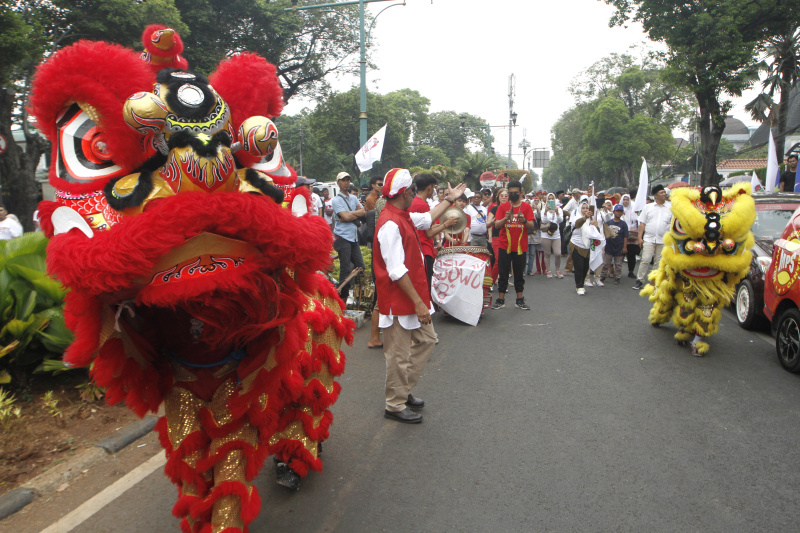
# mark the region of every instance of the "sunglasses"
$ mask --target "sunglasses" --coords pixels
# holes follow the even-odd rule
[[[382,183],[376,183],[376,185],[381,187],[385,184]]]

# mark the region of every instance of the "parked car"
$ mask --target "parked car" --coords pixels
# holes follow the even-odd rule
[[[756,206],[756,220],[752,228],[755,238],[755,244],[752,250],[753,255],[748,275],[738,284],[734,305],[735,313],[740,326],[746,329],[753,329],[766,324],[766,318],[764,311],[764,293],[765,277],[772,260],[774,243],[781,235],[795,211],[800,205],[800,194],[753,194]]]
[[[766,316],[770,319],[773,333],[776,337],[776,349],[779,360],[783,367],[791,372],[800,372],[800,283],[798,279],[800,275],[800,208],[792,216],[778,240],[774,244],[772,259],[767,271],[764,295],[765,305],[764,309]]]

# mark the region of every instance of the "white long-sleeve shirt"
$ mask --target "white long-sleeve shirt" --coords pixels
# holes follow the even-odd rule
[[[541,211],[541,238],[544,238],[556,240],[561,238],[560,229],[556,229],[555,233],[551,235],[547,233],[547,228],[551,222],[557,224],[563,223],[564,217],[562,209],[558,208],[548,211],[546,208]]]
[[[642,237],[643,241],[658,244],[663,244],[663,238],[665,234],[669,229],[672,217],[671,209],[667,202],[660,206],[656,203],[647,204],[638,219],[640,224],[645,224],[645,233]]]
[[[402,278],[409,271],[405,265],[405,253],[398,225],[392,221],[387,221],[381,227],[377,235],[381,250],[381,255],[386,265],[387,271],[391,280],[396,281]],[[426,213],[409,213],[413,224],[419,230],[428,230],[432,224],[432,219],[429,212]],[[419,329],[421,325],[416,314],[397,315],[399,324],[406,330]],[[381,313],[379,317],[379,328],[386,328],[392,326],[395,315],[385,315]],[[424,257],[420,249],[420,255],[424,266]],[[435,312],[431,302],[430,314]]]

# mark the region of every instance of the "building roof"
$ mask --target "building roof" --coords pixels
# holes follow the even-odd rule
[[[723,136],[732,135],[748,135],[749,137],[750,132],[746,125],[740,120],[734,117],[730,116],[726,116],[725,123],[725,128],[723,132]]]
[[[795,87],[790,93],[788,105],[787,130],[787,135],[796,132],[800,127],[800,88]],[[762,123],[756,131],[752,135],[750,141],[750,146],[760,146],[768,143],[768,139],[769,123]],[[773,135],[777,132],[773,129]],[[786,149],[791,148],[787,144]]]
[[[726,170],[730,171],[735,170],[751,170],[766,167],[767,165],[767,158],[756,158],[754,159],[727,159],[720,162],[717,166],[717,171]]]

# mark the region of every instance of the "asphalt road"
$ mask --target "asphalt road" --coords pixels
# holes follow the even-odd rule
[[[366,349],[367,328],[360,330],[348,356],[341,397],[334,408],[335,422],[323,456],[325,470],[304,480],[297,494],[275,486],[271,460],[256,482],[263,501],[261,514],[251,527],[251,532],[278,532],[607,531],[796,532],[800,421],[798,402],[800,378],[781,369],[769,338],[740,329],[729,312],[725,314],[709,355],[698,359],[675,343],[671,324],[656,329],[647,324],[648,302],[633,291],[627,277],[620,286],[588,289],[585,297],[575,295],[573,280],[532,278],[526,290],[530,313],[512,308],[488,312],[477,328],[435,316],[435,325],[441,340],[415,393],[427,401],[422,425],[403,425],[383,418],[383,359],[381,351]],[[120,533],[178,531],[170,511],[177,492],[159,469],[82,524],[76,531]]]

